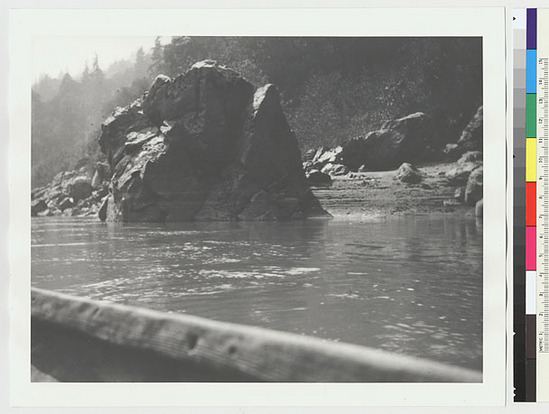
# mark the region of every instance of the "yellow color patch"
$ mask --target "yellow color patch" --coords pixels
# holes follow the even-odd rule
[[[537,179],[536,175],[537,173],[537,166],[536,153],[537,155],[536,146],[536,138],[527,138],[526,141],[526,182],[535,182]]]

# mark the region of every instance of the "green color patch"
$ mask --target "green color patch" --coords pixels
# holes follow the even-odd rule
[[[526,97],[526,138],[535,138],[536,136],[537,115],[536,108],[536,100],[537,94],[527,94]]]

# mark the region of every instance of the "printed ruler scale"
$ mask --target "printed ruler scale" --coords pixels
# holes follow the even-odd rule
[[[536,316],[536,389],[537,401],[549,401],[549,9],[537,9],[536,91],[536,100],[535,113],[538,162],[537,169],[538,173],[537,190],[538,197],[537,210],[537,237],[536,292],[535,304]]]
[[[536,285],[537,297],[536,307],[537,311],[537,346],[538,354],[549,354],[549,128],[549,57],[538,57],[537,113],[537,126],[538,148],[538,169],[540,176],[538,183],[538,250],[537,281]]]

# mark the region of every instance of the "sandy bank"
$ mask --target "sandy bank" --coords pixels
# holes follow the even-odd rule
[[[454,200],[455,186],[450,186],[445,174],[455,163],[427,163],[415,165],[423,175],[422,183],[416,184],[408,184],[400,182],[396,177],[396,171],[382,171],[358,173],[351,173],[347,176],[335,177],[331,187],[313,187],[313,191],[320,201],[322,206],[337,219],[378,219],[397,215],[447,213],[474,215],[474,208],[444,200]]]

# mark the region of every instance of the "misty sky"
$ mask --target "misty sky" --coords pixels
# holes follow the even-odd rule
[[[96,52],[98,56],[100,67],[105,70],[111,63],[121,59],[128,59],[139,47],[143,47],[146,52],[152,48],[154,44],[155,37],[81,37],[73,36],[59,37],[42,36],[34,38],[33,49],[33,81],[37,81],[42,74],[47,74],[53,77],[57,77],[61,71],[70,73],[73,77],[82,74],[86,60],[91,67]]]

